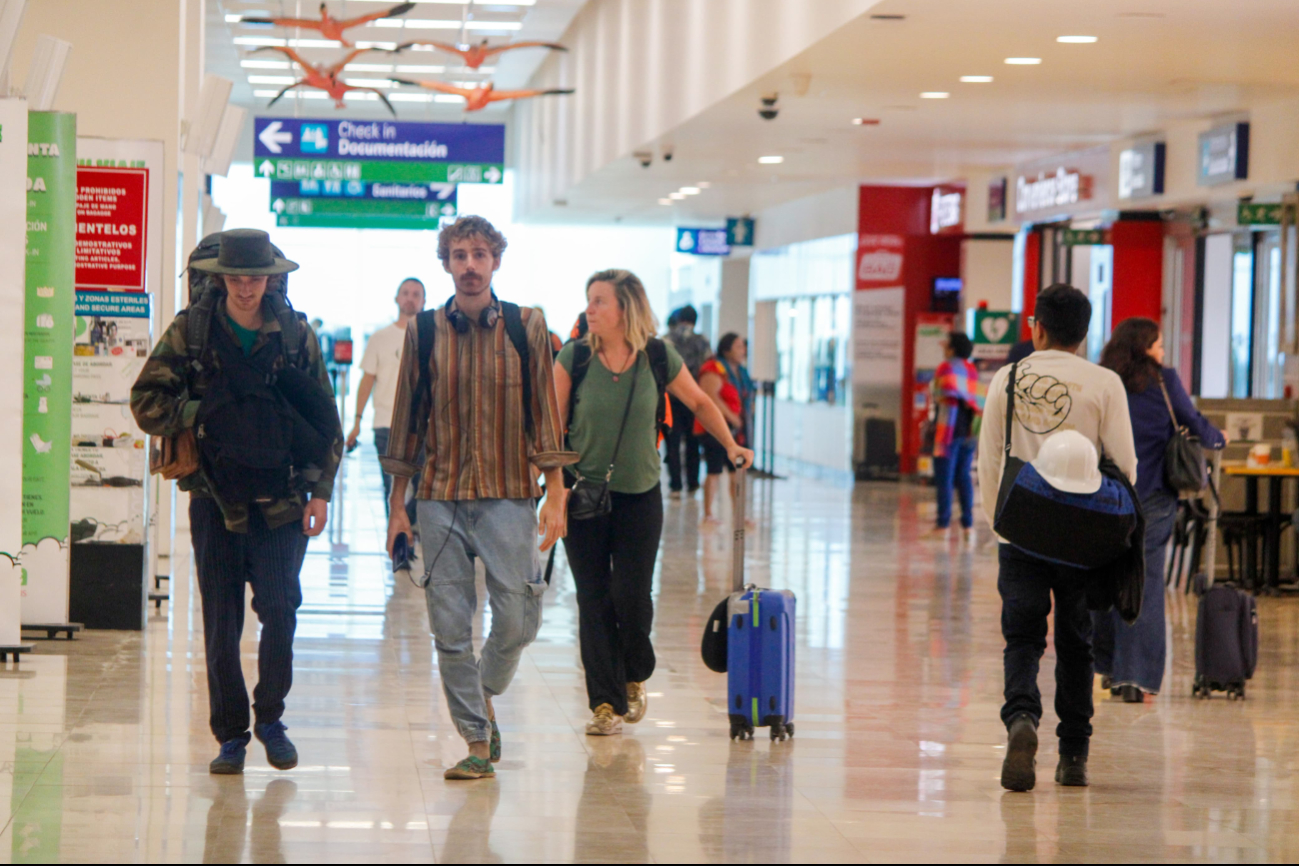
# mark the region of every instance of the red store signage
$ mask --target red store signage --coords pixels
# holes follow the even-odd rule
[[[885,287],[893,287],[902,285],[904,241],[903,236],[891,234],[860,234],[858,239],[856,285],[857,290]]]
[[[148,184],[148,169],[140,168],[80,166],[77,171],[76,246],[75,285],[80,290],[146,291],[145,267]]]

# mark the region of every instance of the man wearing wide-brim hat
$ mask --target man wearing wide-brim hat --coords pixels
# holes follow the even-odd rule
[[[266,747],[268,760],[278,770],[296,767],[298,757],[281,721],[292,680],[292,646],[301,594],[299,576],[308,538],[323,531],[344,441],[319,343],[304,317],[288,306],[285,275],[299,267],[281,255],[264,231],[239,228],[206,238],[191,257],[190,305],[178,314],[159,341],[132,388],[130,408],[143,431],[175,442],[174,453],[198,455],[189,466],[170,465],[182,491],[191,493],[190,522],[204,621],[211,729],[222,746],[209,771],[219,774],[241,774],[250,733],[249,703],[240,662],[239,640],[243,629],[245,583],[252,584],[254,609],[260,619],[259,676],[253,699],[253,731]],[[240,448],[267,450],[276,433],[288,431],[289,446],[273,452],[281,461],[266,460],[264,452],[242,464]],[[238,376],[241,383],[252,381],[260,416],[252,415],[247,388],[231,386]]]

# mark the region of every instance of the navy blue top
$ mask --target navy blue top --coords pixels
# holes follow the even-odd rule
[[[1176,491],[1169,487],[1164,479],[1164,456],[1167,444],[1174,434],[1175,429],[1158,382],[1153,384],[1139,394],[1128,394],[1129,409],[1138,463],[1136,490],[1142,500],[1160,490],[1176,496]],[[1223,434],[1209,423],[1195,408],[1181,383],[1177,371],[1164,367],[1162,374],[1179,425],[1187,427],[1191,435],[1198,437],[1207,450],[1216,450],[1226,446]]]

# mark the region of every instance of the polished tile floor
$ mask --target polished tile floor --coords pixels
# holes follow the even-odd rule
[[[421,594],[390,577],[381,549],[382,510],[371,448],[349,456],[342,515],[308,551],[295,680],[286,719],[303,761],[293,772],[274,772],[255,743],[244,777],[210,777],[205,768],[216,749],[208,730],[200,611],[187,556],[176,556],[173,600],[144,633],[88,632],[72,643],[45,643],[19,667],[0,669],[0,862],[450,862],[569,861],[659,862],[1136,861],[1145,860],[1296,861],[1299,847],[1299,600],[1260,599],[1263,646],[1260,668],[1244,703],[1190,699],[1194,608],[1183,595],[1169,596],[1170,665],[1164,694],[1143,705],[1099,702],[1089,790],[1061,790],[1049,782],[1055,747],[1045,736],[1039,786],[1032,794],[1004,794],[997,785],[1005,734],[998,720],[1001,658],[993,551],[986,544],[972,549],[921,537],[934,514],[928,490],[894,485],[847,487],[800,479],[754,482],[748,560],[755,581],[798,593],[797,738],[785,743],[728,741],[723,676],[709,672],[697,658],[701,626],[728,584],[730,532],[700,532],[698,501],[670,501],[657,582],[659,663],[647,718],[617,739],[585,738],[586,705],[576,645],[574,593],[561,559],[538,641],[528,650],[513,688],[497,702],[506,749],[496,781],[444,783],[441,770],[465,754],[445,712]],[[256,619],[250,613],[244,647],[249,682],[255,677]],[[1052,688],[1048,653],[1042,688]]]

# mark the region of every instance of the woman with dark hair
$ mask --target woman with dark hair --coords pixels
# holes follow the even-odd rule
[[[962,332],[953,331],[949,335],[945,350],[945,361],[936,369],[933,385],[937,410],[933,453],[937,509],[935,535],[946,536],[951,521],[953,486],[960,495],[961,523],[966,543],[974,541],[973,514],[973,486],[971,466],[977,443],[975,423],[982,411],[983,400],[980,391],[977,368],[968,360],[974,350],[970,338]]]
[[[1121,693],[1125,702],[1142,703],[1145,694],[1157,694],[1161,686],[1166,654],[1164,579],[1165,551],[1176,515],[1178,494],[1164,479],[1164,453],[1178,427],[1186,427],[1207,449],[1220,450],[1228,440],[1196,410],[1173,369],[1163,367],[1164,349],[1159,325],[1151,319],[1137,317],[1119,323],[1102,353],[1100,364],[1118,373],[1125,387],[1138,462],[1136,491],[1141,499],[1146,525],[1145,549],[1146,579],[1143,605],[1138,620],[1130,626],[1122,623],[1116,611],[1093,612],[1095,668],[1115,693]]]
[[[699,385],[718,407],[729,426],[737,443],[751,448],[747,435],[747,421],[755,388],[745,365],[747,358],[747,341],[737,333],[729,332],[719,340],[716,355],[704,362],[699,371]],[[719,522],[714,513],[716,495],[723,470],[733,471],[734,467],[727,458],[727,449],[696,420],[694,432],[702,441],[707,473],[704,485],[704,526],[714,526]]]

